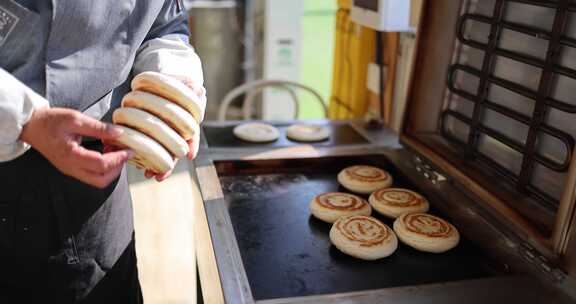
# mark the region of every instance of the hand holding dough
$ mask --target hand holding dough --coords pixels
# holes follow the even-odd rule
[[[154,72],[145,72],[136,76],[132,82],[133,92],[128,93],[123,99],[122,106],[113,113],[113,122],[123,127],[126,131],[124,135],[114,141],[115,145],[131,148],[137,154],[130,160],[138,166],[146,170],[147,177],[151,174],[156,175],[159,180],[168,175],[174,166],[175,160],[190,153],[190,141],[198,139],[200,128],[198,123],[202,121],[204,114],[204,101],[194,91],[179,80],[169,76]],[[194,146],[199,143],[193,142]]]

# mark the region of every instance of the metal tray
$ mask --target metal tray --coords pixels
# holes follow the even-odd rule
[[[396,186],[404,187],[418,191],[414,184],[406,178],[382,155],[330,157],[305,159],[247,161],[218,161],[214,163],[221,183],[224,196],[252,294],[256,300],[358,291],[493,277],[504,275],[506,267],[485,255],[482,250],[463,237],[460,244],[453,250],[443,254],[434,254],[419,252],[400,243],[397,251],[390,257],[376,261],[362,261],[343,254],[331,245],[328,235],[330,225],[313,218],[308,209],[309,202],[315,195],[329,191],[344,191],[335,180],[337,172],[347,166],[358,164],[369,164],[385,169],[394,176]],[[374,213],[376,217],[391,226],[393,222]],[[451,220],[433,207],[430,212]]]
[[[308,144],[316,146],[358,145],[359,144],[369,144],[369,141],[360,134],[348,123],[336,123],[322,124],[331,129],[330,137],[324,141],[314,142],[304,142],[292,141],[286,137],[286,129],[291,125],[287,123],[285,124],[272,124],[278,128],[280,134],[279,139],[273,142],[265,143],[252,143],[240,140],[234,136],[233,131],[235,125],[215,126],[204,126],[203,131],[207,140],[209,147],[220,148],[234,148],[265,147],[284,147],[302,144]]]

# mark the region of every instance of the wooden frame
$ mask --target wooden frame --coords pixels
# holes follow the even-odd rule
[[[220,276],[215,255],[214,248],[209,228],[208,220],[204,204],[204,200],[203,196],[200,200],[194,200],[194,214],[197,216],[194,222],[194,226],[196,249],[196,258],[198,266],[198,271],[199,277],[196,279],[200,281],[200,287],[204,296],[204,303],[209,304],[221,304],[225,303],[222,286],[220,280]],[[196,189],[200,190],[198,176],[197,174],[192,174],[194,183],[197,185]]]
[[[417,42],[413,77],[408,96],[408,111],[405,115],[406,124],[401,137],[402,142],[427,158],[468,189],[474,195],[480,197],[487,206],[492,209],[500,220],[510,226],[524,241],[537,249],[543,255],[557,263],[566,264],[568,260],[576,264],[576,254],[566,249],[575,246],[576,237],[569,238],[574,215],[576,180],[576,166],[572,165],[558,212],[555,216],[549,219],[552,232],[547,236],[537,229],[534,224],[526,220],[518,210],[506,203],[517,199],[504,191],[500,191],[489,178],[477,173],[475,169],[460,162],[458,156],[452,153],[439,142],[434,144],[432,140],[424,140],[423,137],[431,137],[438,129],[439,114],[445,105],[447,67],[452,60],[453,48],[456,47],[454,31],[446,32],[446,28],[453,29],[461,9],[461,2],[426,1],[420,26],[420,36]]]

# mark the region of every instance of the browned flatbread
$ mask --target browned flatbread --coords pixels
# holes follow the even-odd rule
[[[395,234],[390,228],[375,218],[367,216],[355,215],[340,218],[335,222],[330,231],[330,240],[339,250],[347,254],[361,259],[372,260],[383,258],[392,254],[397,248],[398,242]]]
[[[391,186],[393,181],[391,175],[387,172],[377,167],[360,165],[344,168],[338,175],[338,180],[341,185],[353,192],[363,194],[369,194],[379,189],[389,187]]]
[[[411,190],[399,188],[383,188],[372,193],[369,199],[370,204],[378,213],[391,218],[396,218],[404,213],[427,212],[429,208],[429,203],[423,196]]]
[[[394,230],[402,242],[418,250],[428,252],[439,253],[447,251],[455,247],[458,243],[460,238],[458,230],[451,224],[441,218],[425,213],[411,213],[409,214],[404,214],[397,218],[394,224]]]
[[[355,195],[338,192],[329,192],[318,195],[311,200],[310,205],[310,210],[315,217],[323,221],[330,223],[334,223],[339,218],[343,216],[358,215],[371,215],[371,207],[365,200]]]

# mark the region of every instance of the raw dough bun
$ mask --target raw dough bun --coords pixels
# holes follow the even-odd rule
[[[169,152],[158,143],[146,135],[142,133],[123,126],[116,126],[124,130],[123,135],[110,143],[123,148],[129,148],[135,152],[135,156],[128,161],[142,169],[148,169],[158,174],[166,173],[174,167],[175,163]]]
[[[113,123],[123,125],[139,131],[147,135],[161,144],[174,156],[178,158],[185,156],[189,151],[189,146],[184,139],[160,119],[144,111],[133,108],[119,108],[113,112]]]
[[[396,218],[402,214],[419,212],[426,213],[429,209],[429,202],[421,195],[411,190],[399,188],[384,188],[372,193],[369,198],[369,202],[374,209],[379,213],[390,218]]]
[[[321,141],[329,138],[330,133],[329,129],[325,126],[316,125],[310,124],[294,124],[287,128],[286,133],[287,137],[293,140],[297,141],[306,142],[310,142]]]
[[[161,97],[148,93],[140,91],[132,91],[124,96],[122,103],[122,107],[130,107],[142,110],[152,114],[161,119],[181,135],[183,139],[187,140],[192,139],[195,134],[200,132],[198,124],[192,115],[181,107]]]
[[[339,183],[347,189],[360,194],[370,194],[378,189],[390,187],[393,181],[392,176],[387,172],[376,167],[361,165],[344,168],[339,174],[337,178]]]
[[[262,123],[254,122],[252,123],[247,123],[236,126],[233,130],[234,135],[239,138],[245,141],[252,142],[269,142],[277,140],[279,136],[279,131],[273,126],[268,124]]]
[[[334,223],[330,231],[330,239],[333,245],[344,253],[354,257],[366,260],[375,260],[389,256],[397,250],[398,242],[397,237],[390,228],[375,218],[367,216],[356,215],[341,218]]]
[[[452,225],[446,221],[438,217],[424,213],[411,213],[402,215],[395,220],[393,227],[399,239],[405,244],[421,251],[436,253],[441,253],[449,250],[455,247],[458,243],[460,238],[458,230]]]
[[[329,223],[333,223],[341,217],[353,215],[371,215],[371,207],[365,200],[355,195],[338,192],[329,192],[318,195],[311,200],[310,205],[311,212],[316,218]]]
[[[144,91],[164,98],[179,105],[188,111],[195,119],[197,123],[201,123],[204,117],[205,101],[194,93],[194,91],[183,83],[173,77],[156,72],[143,72],[134,77],[131,83],[132,90],[137,91]]]

